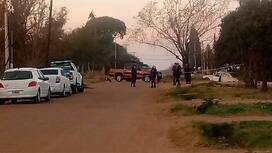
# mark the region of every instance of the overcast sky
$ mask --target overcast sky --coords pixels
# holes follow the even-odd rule
[[[131,27],[135,22],[133,17],[137,16],[138,12],[151,0],[54,0],[54,8],[56,9],[63,6],[67,7],[69,11],[68,22],[65,28],[69,31],[77,27],[83,26],[87,20],[90,12],[93,10],[97,17],[102,16],[110,16],[121,20],[125,22],[128,27]],[[163,51],[163,50],[136,44],[124,41],[123,44],[127,46],[129,52],[134,54],[140,58],[144,62],[150,65],[156,65],[160,69],[165,69],[169,67],[172,63],[176,62],[175,58],[168,54]],[[164,0],[156,0],[160,2]]]

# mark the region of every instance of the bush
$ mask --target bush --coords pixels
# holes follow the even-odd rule
[[[217,103],[215,103],[213,98],[205,98],[203,103],[198,107],[197,108],[197,112],[201,114],[205,114],[208,109],[216,104]]]
[[[211,145],[230,146],[234,147],[251,148],[259,148],[257,149],[266,148],[271,148],[272,146],[272,122],[268,121],[247,121],[243,122],[223,123],[218,124],[200,123],[196,123],[200,130],[204,143]]]

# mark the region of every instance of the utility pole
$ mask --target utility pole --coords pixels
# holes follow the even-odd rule
[[[51,38],[51,33],[52,19],[52,14],[53,4],[53,0],[50,0],[50,5],[49,10],[50,8],[49,12],[49,16],[48,31],[48,39],[47,46],[46,57],[46,61],[48,65],[49,63],[50,52]]]
[[[11,42],[10,53],[10,68],[14,68],[14,33],[15,32],[11,31],[11,40],[10,38]]]
[[[5,66],[5,70],[8,70],[10,68],[10,64],[9,57],[10,57],[9,52],[10,54],[9,49],[9,37],[8,32],[9,34],[8,29],[9,31],[8,26],[8,9],[7,2],[8,1],[4,0],[4,22],[5,36],[5,40],[4,38],[5,44],[5,61],[4,59],[5,63],[4,62]]]

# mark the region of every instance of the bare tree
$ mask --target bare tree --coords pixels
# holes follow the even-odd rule
[[[133,31],[131,35],[131,39],[140,43],[158,47],[162,48],[173,55],[178,59],[185,64],[189,64],[189,54],[190,34],[192,29],[195,29],[199,35],[200,38],[205,38],[211,30],[214,30],[219,27],[222,17],[225,15],[229,0],[164,0],[163,5],[156,2],[151,2],[142,9],[139,13],[137,18],[138,22],[137,27]]]
[[[48,18],[49,12],[48,6],[45,0],[11,0],[11,3],[14,9],[14,14],[10,17],[14,22],[9,26],[14,30],[15,50],[14,54],[15,64],[16,67],[27,66],[33,66],[37,67],[42,66],[47,63],[46,62],[47,39],[48,35]],[[60,44],[60,40],[64,37],[64,32],[63,27],[66,22],[68,12],[66,8],[64,7],[57,11],[53,14],[52,37],[52,50],[57,50],[56,47]],[[55,56],[55,54],[52,55]]]

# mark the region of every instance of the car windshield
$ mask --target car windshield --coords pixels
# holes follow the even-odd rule
[[[58,63],[51,63],[50,67],[61,68],[64,70],[68,71],[73,70],[74,70],[72,66],[69,62],[62,62]]]
[[[0,79],[3,80],[23,80],[32,79],[33,77],[32,72],[28,71],[14,71],[10,72],[5,72],[2,78]]]
[[[41,70],[41,72],[45,75],[58,75],[58,70]]]

